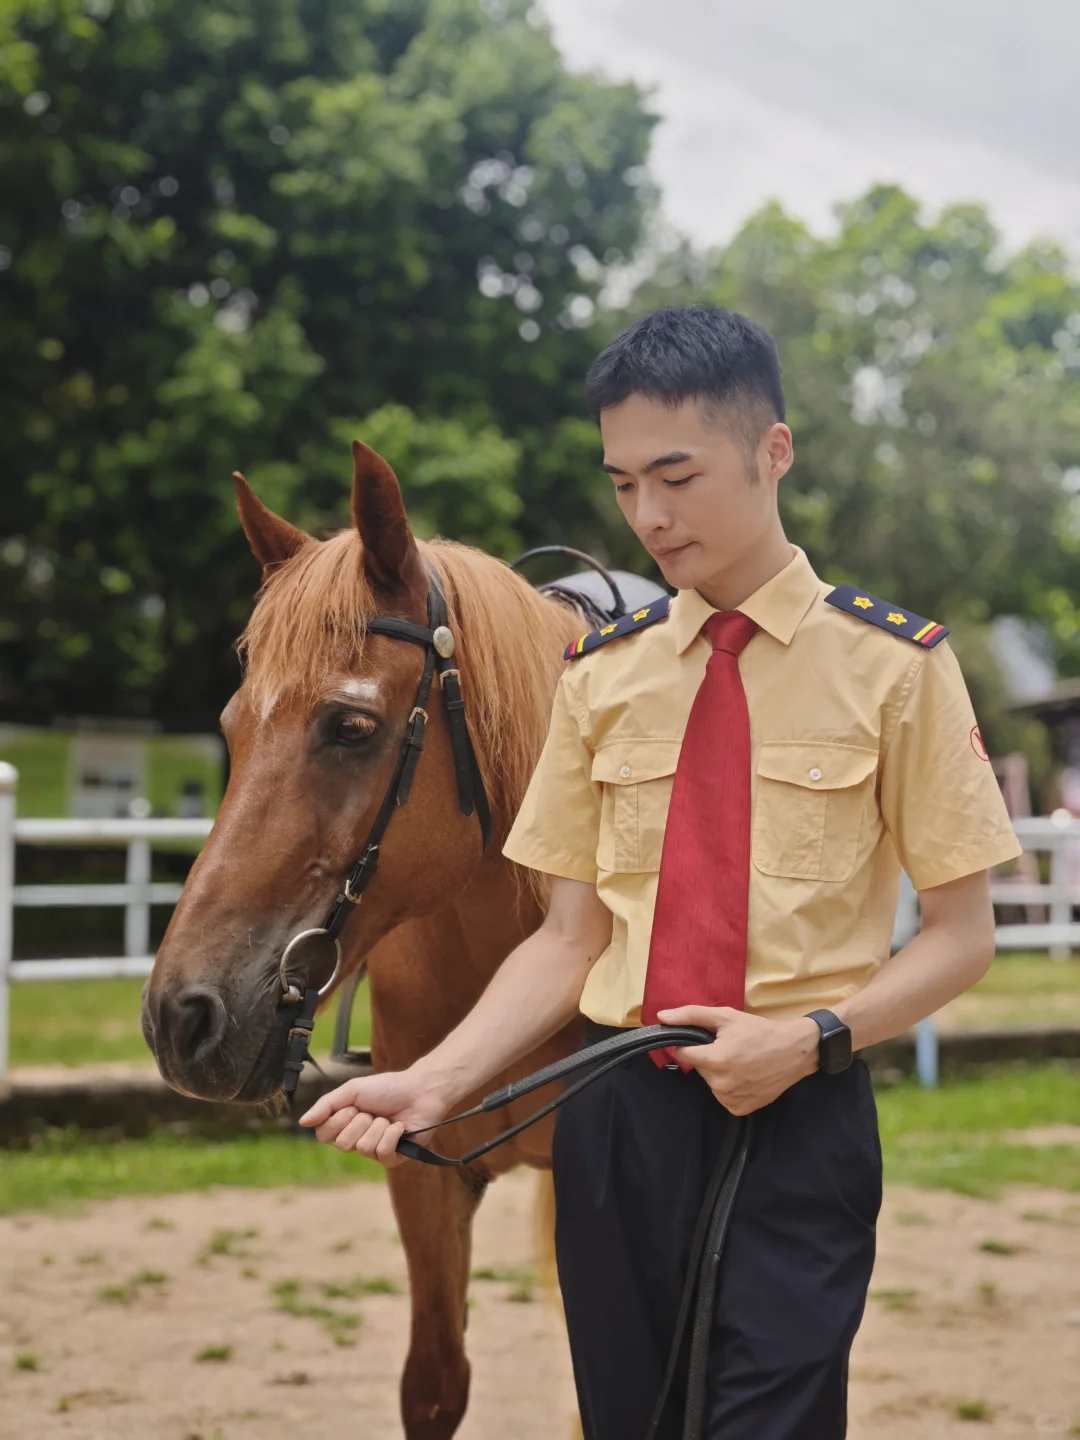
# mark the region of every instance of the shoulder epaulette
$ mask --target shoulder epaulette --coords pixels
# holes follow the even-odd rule
[[[646,607],[622,616],[611,624],[585,635],[568,645],[564,653],[564,660],[576,659],[611,641],[640,630],[667,618],[671,598],[663,596]]]
[[[882,629],[927,648],[933,648],[950,634],[948,627],[882,600],[851,585],[840,585],[825,597],[826,603]]]

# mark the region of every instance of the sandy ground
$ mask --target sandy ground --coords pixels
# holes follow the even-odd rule
[[[107,1202],[73,1216],[0,1219],[0,1435],[6,1440],[296,1440],[400,1437],[395,1392],[407,1334],[403,1259],[383,1186],[364,1183],[344,1190],[238,1191]],[[983,1430],[1001,1438],[1080,1433],[1080,1304],[1080,1197],[1026,1188],[994,1203],[895,1187],[887,1197],[872,1296],[853,1359],[851,1437],[858,1440],[935,1440],[982,1433],[971,1426],[984,1406]],[[521,1173],[497,1183],[485,1201],[477,1228],[475,1265],[502,1278],[473,1280],[470,1322],[474,1398],[460,1440],[570,1440],[573,1399],[564,1339],[555,1310],[510,1272],[529,1270],[533,1178]],[[355,1298],[324,1294],[325,1284],[352,1288]],[[306,1306],[326,1307],[331,1316],[297,1314]],[[359,1325],[334,1320],[342,1315],[361,1315]]]

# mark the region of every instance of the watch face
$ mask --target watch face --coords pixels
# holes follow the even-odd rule
[[[828,1074],[836,1074],[849,1067],[852,1061],[852,1044],[850,1030],[845,1026],[822,1037],[820,1048],[821,1069]]]

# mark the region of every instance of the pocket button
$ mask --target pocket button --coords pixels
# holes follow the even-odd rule
[[[631,765],[625,764],[620,769],[620,776],[624,779],[630,778],[632,774]]]
[[[811,781],[819,781],[822,777],[822,773],[821,769],[815,766],[809,770],[809,777]]]

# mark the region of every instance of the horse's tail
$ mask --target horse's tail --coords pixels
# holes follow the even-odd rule
[[[540,1287],[545,1296],[562,1310],[561,1296],[558,1283],[554,1237],[555,1233],[555,1194],[551,1172],[546,1170],[539,1173],[534,1208],[533,1248],[535,1273]],[[582,1440],[583,1433],[579,1419],[574,1419],[570,1440]]]
[[[539,1172],[534,1211],[534,1233],[533,1242],[535,1271],[538,1283],[545,1296],[562,1307],[558,1284],[554,1239],[555,1225],[555,1197],[552,1177],[549,1169]]]

